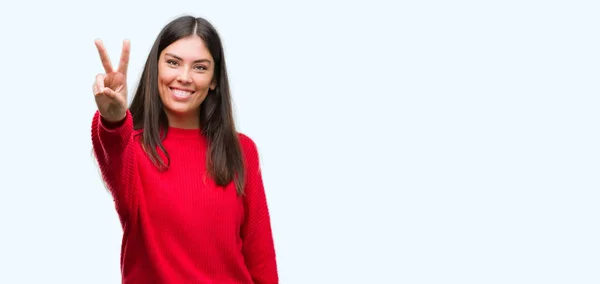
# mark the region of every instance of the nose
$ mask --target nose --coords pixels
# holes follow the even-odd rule
[[[177,80],[182,83],[190,83],[191,81],[191,77],[189,76],[189,72],[186,70],[184,70],[178,75]]]

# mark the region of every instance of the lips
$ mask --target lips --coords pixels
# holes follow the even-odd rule
[[[194,92],[194,91],[186,89],[174,88],[170,88],[172,95],[177,99],[184,100],[190,98]]]

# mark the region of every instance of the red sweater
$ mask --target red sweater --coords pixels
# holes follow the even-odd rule
[[[245,195],[238,197],[233,182],[224,188],[217,186],[207,173],[205,165],[207,142],[198,130],[169,128],[167,136],[163,143],[171,158],[171,165],[167,171],[161,172],[154,166],[142,148],[129,111],[122,123],[115,125],[107,124],[96,111],[92,124],[92,144],[104,180],[114,199],[115,205],[123,230],[121,257],[122,282],[126,284],[241,283],[279,283],[269,214],[260,169],[256,144],[248,137],[239,133],[247,172]]]

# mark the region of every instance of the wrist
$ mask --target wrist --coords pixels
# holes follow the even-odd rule
[[[119,116],[99,116],[101,117],[101,121],[103,125],[109,128],[113,128],[118,127],[122,125],[126,119],[127,113],[124,114]]]

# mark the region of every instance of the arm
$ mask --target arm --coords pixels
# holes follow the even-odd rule
[[[133,129],[133,124],[131,114],[127,111],[125,118],[118,122],[108,122],[96,111],[93,118],[91,132],[93,151],[102,175],[103,180],[111,193],[118,211],[121,215],[123,208],[131,208],[132,201],[131,186],[131,178],[133,170],[133,149],[132,145]]]
[[[95,42],[106,74],[97,74],[93,89],[94,95],[98,110],[93,117],[91,133],[94,153],[104,181],[114,199],[122,224],[126,215],[132,207],[133,201],[131,186],[134,156],[132,139],[133,139],[133,118],[127,107],[127,91],[126,78],[130,49],[129,41],[125,39],[118,69],[114,70],[102,41],[98,39]]]
[[[245,217],[241,232],[243,244],[242,250],[246,264],[254,282],[258,284],[269,284],[278,283],[278,276],[275,251],[269,212],[261,174],[260,164],[256,146],[250,138],[243,136],[239,138],[243,148],[244,156],[246,163],[246,182],[244,199]]]

